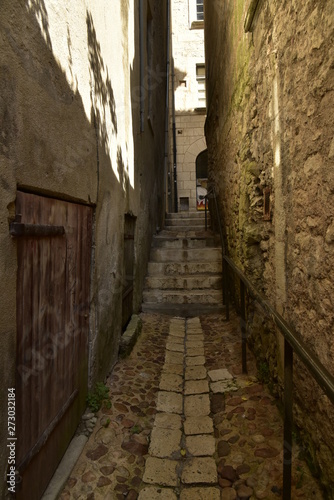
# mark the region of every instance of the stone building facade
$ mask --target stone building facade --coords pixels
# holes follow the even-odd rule
[[[218,193],[228,253],[304,340],[328,370],[334,374],[333,310],[334,306],[334,219],[333,192],[334,124],[333,120],[334,100],[334,17],[332,1],[259,1],[205,0],[205,31],[207,94],[206,136],[209,156],[209,184],[214,185]],[[295,417],[305,443],[328,491],[334,492],[333,456],[334,452],[333,407],[312,381],[310,376],[296,359],[295,390]],[[269,369],[275,382],[282,385],[282,337],[269,326],[269,322],[249,309],[248,319],[253,347]]]
[[[78,0],[69,3],[46,0],[25,0],[14,2],[4,0],[0,5],[1,83],[0,110],[1,241],[0,366],[2,412],[0,426],[1,447],[0,458],[2,499],[9,484],[4,483],[8,465],[6,404],[8,388],[17,388],[17,431],[22,438],[20,446],[18,438],[16,466],[22,478],[21,498],[38,498],[74,431],[84,407],[88,384],[103,381],[117,359],[119,342],[128,315],[139,311],[152,236],[158,226],[162,226],[164,214],[164,192],[163,169],[165,137],[167,2],[159,0],[121,0],[117,2]],[[43,445],[49,436],[56,436],[57,445]],[[47,465],[45,471],[35,460],[38,455]],[[35,483],[40,485],[39,493],[34,491]]]
[[[169,211],[175,211],[174,174],[173,167],[176,159],[177,197],[178,210],[183,211],[200,209],[205,207],[199,198],[206,190],[207,174],[204,167],[198,166],[196,171],[196,161],[199,154],[206,150],[206,144],[204,134],[204,127],[206,110],[205,93],[204,36],[203,3],[192,0],[172,0],[171,5],[172,31],[171,35],[172,59],[171,83],[170,114],[170,170],[170,187],[173,192],[172,201],[169,207]],[[173,122],[175,129],[175,142],[173,138]],[[174,146],[176,150],[176,157],[174,155]]]

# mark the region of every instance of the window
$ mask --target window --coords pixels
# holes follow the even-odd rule
[[[203,21],[204,19],[204,8],[203,4],[204,0],[196,0],[196,15],[197,21]]]
[[[189,14],[189,28],[192,29],[203,29],[204,27],[204,0],[188,0]]]
[[[196,67],[196,75],[198,90],[198,107],[203,108],[207,107],[206,106],[206,97],[205,76],[205,65],[203,64],[197,64]]]

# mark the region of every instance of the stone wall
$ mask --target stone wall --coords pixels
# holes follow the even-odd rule
[[[218,192],[228,252],[283,316],[302,336],[327,369],[334,373],[333,312],[334,245],[333,216],[333,190],[334,124],[332,119],[334,100],[334,16],[331,1],[259,2],[249,32],[245,33],[244,24],[249,8],[255,5],[255,1],[205,0],[205,32],[207,83],[207,112],[206,133],[209,155],[209,179]],[[313,388],[310,378],[298,365],[295,380],[296,388],[296,422],[303,430],[313,458],[319,465],[323,481],[333,491],[333,459],[334,445],[332,429],[333,413],[331,406],[321,392]],[[275,382],[281,384],[282,339],[256,311],[249,311],[253,346],[270,366]]]
[[[117,360],[121,328],[123,274],[124,216],[130,213],[135,219],[134,312],[139,312],[152,235],[162,223],[164,214],[163,197],[163,169],[166,80],[166,2],[159,0],[143,0],[143,47],[140,51],[139,2],[117,1],[110,10],[110,2],[75,1],[68,3],[40,0],[13,2],[5,0],[0,5],[0,43],[1,47],[0,80],[1,89],[0,104],[0,191],[1,289],[0,312],[1,397],[3,408],[0,426],[1,443],[5,442],[5,404],[8,387],[15,385],[16,317],[16,276],[17,266],[16,243],[9,233],[9,223],[15,218],[15,204],[17,189],[91,206],[94,214],[93,243],[91,251],[91,274],[89,360],[90,383],[103,379]],[[1,450],[1,471],[4,478],[7,458],[5,445]],[[143,57],[144,81],[140,82],[140,61]],[[140,112],[142,108],[143,125],[140,129]],[[150,48],[145,44],[150,37]]]

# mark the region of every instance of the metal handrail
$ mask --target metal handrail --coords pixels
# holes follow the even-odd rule
[[[257,301],[265,312],[271,317],[273,321],[284,337],[284,442],[283,447],[284,451],[283,472],[283,498],[286,500],[291,500],[291,474],[292,454],[293,396],[293,353],[295,352],[307,368],[314,379],[328,397],[333,405],[334,403],[334,377],[322,364],[315,354],[309,348],[299,334],[294,330],[265,298],[261,295],[253,284],[246,276],[236,265],[231,258],[226,255],[221,222],[215,190],[213,188],[206,196],[213,195],[220,232],[223,254],[223,295],[225,300],[226,310],[226,320],[229,320],[229,290],[228,269],[230,269],[240,278],[241,325],[242,341],[242,368],[244,373],[247,373],[246,344],[246,309],[245,305],[246,289],[251,297]]]

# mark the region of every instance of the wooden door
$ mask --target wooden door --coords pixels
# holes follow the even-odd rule
[[[74,433],[84,409],[87,389],[89,309],[89,295],[92,212],[90,207],[18,191],[16,207],[16,222],[11,225],[11,233],[17,240],[18,273],[17,278],[17,365],[16,386],[17,408],[17,467],[21,480],[18,490],[17,498],[33,500],[40,498],[54,472]]]

